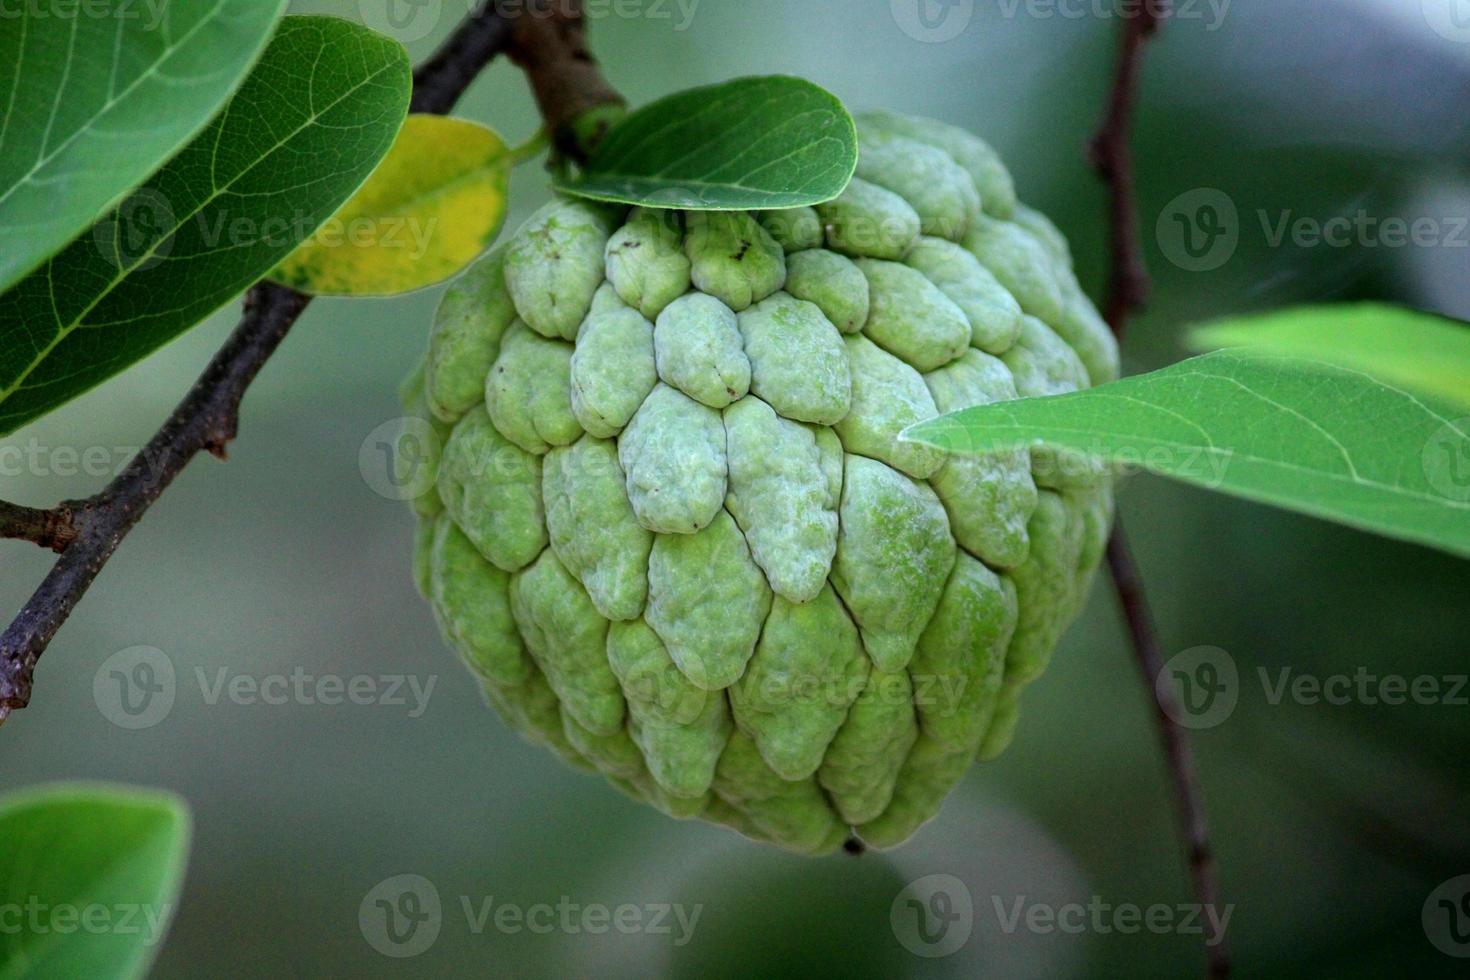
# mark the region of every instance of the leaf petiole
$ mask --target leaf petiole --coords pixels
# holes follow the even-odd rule
[[[510,149],[509,156],[512,167],[517,166],[540,155],[550,147],[550,138],[548,130],[543,126],[526,141]]]

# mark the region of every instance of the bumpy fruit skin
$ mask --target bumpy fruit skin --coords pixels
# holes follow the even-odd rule
[[[1081,605],[1110,529],[1112,485],[1105,470],[1039,450],[955,457],[896,438],[908,424],[977,404],[1074,390],[1117,377],[1117,347],[1074,276],[1065,240],[1046,218],[1016,202],[1013,181],[989,146],[962,130],[932,121],[877,112],[859,118],[861,165],[849,189],[818,207],[755,213],[624,210],[571,200],[554,201],[451,285],[437,314],[424,367],[404,388],[409,411],[427,418],[444,441],[429,454],[438,488],[418,499],[415,574],[443,630],[507,723],[580,768],[600,770],[616,787],[678,818],[702,817],[799,853],[827,854],[853,833],[877,848],[898,845],[933,816],[973,761],[995,758],[1012,739],[1022,687],[1037,678]]]

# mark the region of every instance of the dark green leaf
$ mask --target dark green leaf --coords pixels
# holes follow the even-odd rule
[[[346,201],[389,149],[406,113],[412,79],[406,53],[398,43],[345,20],[288,16],[248,79],[220,116],[170,162],[104,220],[0,298],[0,435],[6,434],[127,367],[220,307],[271,269]]]
[[[1291,308],[1261,315],[1233,318],[1204,325],[1189,333],[1190,344],[1198,351],[1226,347],[1260,347],[1362,370],[1392,384],[1470,408],[1470,325],[1414,310],[1374,303],[1360,303]]]
[[[1470,557],[1470,417],[1353,370],[1272,354],[1228,349],[1079,393],[980,406],[910,427],[905,437],[953,451],[979,453],[1040,442],[1142,468],[1213,489]]]
[[[784,76],[741,79],[677,93],[634,112],[619,123],[598,148],[582,175],[558,188],[583,197],[663,208],[722,210],[773,209],[815,204],[838,196],[852,177],[858,156],[854,120],[836,97],[808,81]]]
[[[17,793],[0,800],[0,907],[13,910],[0,929],[0,977],[136,977],[144,975],[156,956],[178,902],[189,847],[190,821],[186,806],[175,797],[160,793],[78,785],[49,787]]]
[[[0,106],[10,107],[0,118],[0,226],[6,230],[6,246],[0,250],[0,291],[5,290],[91,225],[102,212],[153,172],[205,125],[230,95],[260,53],[285,5],[284,0],[202,0],[192,3],[136,3],[82,4],[65,17],[63,4],[13,4],[16,9],[0,16]]]

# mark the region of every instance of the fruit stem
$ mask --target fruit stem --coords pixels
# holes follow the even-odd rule
[[[621,112],[625,100],[604,78],[587,42],[582,0],[518,0],[514,17],[506,13],[512,27],[507,56],[524,70],[556,151],[581,164],[606,128],[607,113]],[[588,119],[596,124],[589,128]]]

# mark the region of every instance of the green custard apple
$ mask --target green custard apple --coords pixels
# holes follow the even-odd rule
[[[506,723],[578,767],[602,772],[617,788],[678,818],[699,817],[802,854],[827,854],[853,835],[878,848],[899,845],[935,814],[973,761],[995,758],[1012,739],[1022,689],[1038,677],[1080,607],[1110,531],[1113,492],[1107,472],[1037,450],[955,457],[898,438],[909,424],[982,403],[1074,391],[1118,376],[1117,346],[1073,274],[1066,241],[1045,217],[1017,202],[1011,177],[986,142],[946,124],[883,112],[859,116],[860,165],[842,196],[816,207],[760,212],[629,209],[564,198],[548,204],[450,286],[435,317],[425,364],[404,387],[408,411],[434,426],[434,488],[413,501],[420,522],[416,575],[441,627]]]

